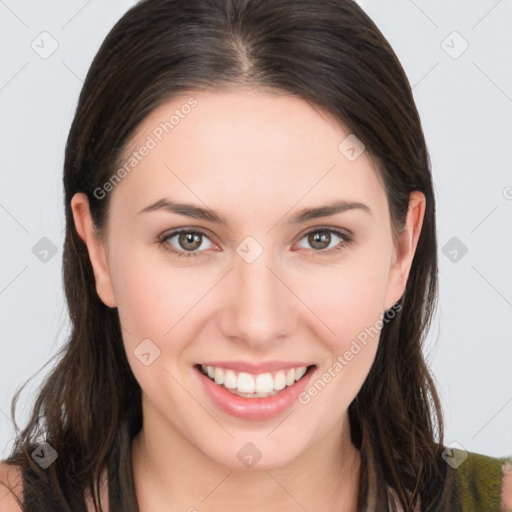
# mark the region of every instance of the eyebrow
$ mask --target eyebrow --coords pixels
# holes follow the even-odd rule
[[[228,224],[227,219],[213,210],[204,208],[190,204],[175,202],[169,199],[163,198],[149,205],[139,212],[137,215],[148,212],[162,210],[189,217],[221,224],[227,226]],[[359,202],[342,200],[339,200],[320,206],[312,208],[306,208],[297,213],[294,217],[290,218],[288,224],[298,224],[313,219],[329,216],[351,210],[358,209],[367,213],[373,215],[370,207],[365,204]]]

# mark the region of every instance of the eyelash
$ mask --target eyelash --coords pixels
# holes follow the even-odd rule
[[[167,243],[170,239],[182,233],[197,234],[209,238],[207,234],[200,230],[196,230],[183,228],[168,233],[164,233],[157,238],[158,246],[163,246],[165,250],[167,250],[179,257],[183,257],[187,258],[200,256],[203,251],[190,252],[177,250]],[[352,236],[343,231],[332,228],[316,228],[305,233],[300,240],[301,240],[311,234],[328,232],[333,233],[343,239],[337,246],[327,250],[316,250],[312,249],[314,253],[317,253],[322,256],[334,254],[348,246],[353,242]]]

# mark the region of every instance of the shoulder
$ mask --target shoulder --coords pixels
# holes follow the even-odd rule
[[[462,510],[494,510],[502,512],[512,512],[512,469],[507,458],[498,458],[454,448],[446,448],[443,453],[443,457],[448,466],[447,482],[449,491],[447,498],[451,507],[456,509],[462,505]]]
[[[23,491],[22,474],[20,468],[0,461],[0,512],[22,512],[22,508],[16,498],[16,496],[21,503]]]
[[[501,507],[500,512],[508,512],[512,511],[512,457],[511,460],[505,462],[503,466],[503,476],[501,498]]]
[[[12,465],[5,462],[0,461],[0,512],[23,512],[23,475],[19,466]],[[100,492],[100,501],[104,511],[109,509],[108,474],[106,470],[102,473]],[[92,502],[92,498],[90,492],[86,492],[86,508],[87,512],[92,512],[95,510]]]

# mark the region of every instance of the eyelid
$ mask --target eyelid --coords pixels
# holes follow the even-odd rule
[[[323,231],[329,231],[344,237],[351,240],[354,236],[353,232],[345,228],[335,226],[323,225],[318,226],[312,226],[305,229],[305,231],[297,238],[302,239],[306,235],[311,233]]]
[[[197,251],[186,251],[177,249],[169,245],[168,241],[183,232],[188,233],[194,233],[199,234],[208,239],[214,246],[218,246],[218,244],[212,240],[212,235],[205,229],[192,226],[187,227],[182,227],[173,229],[169,231],[164,232],[158,236],[156,240],[159,245],[164,245],[166,244],[171,247],[166,247],[164,248],[176,254],[182,254],[193,256],[198,255],[201,253],[205,252],[205,250]]]
[[[157,242],[161,245],[168,245],[165,249],[179,256],[188,257],[196,257],[207,251],[205,250],[186,251],[175,248],[166,242],[183,232],[200,234],[209,240],[215,246],[219,245],[211,239],[212,237],[207,230],[198,227],[190,226],[177,228],[163,233],[157,237]],[[311,226],[298,236],[298,241],[300,241],[310,234],[324,231],[332,233],[342,239],[337,245],[329,249],[318,250],[310,249],[308,250],[316,255],[328,255],[349,245],[353,242],[354,236],[352,232],[345,228],[330,226]]]
[[[335,254],[336,252],[345,249],[354,242],[354,234],[349,230],[342,228],[330,226],[313,226],[306,229],[298,238],[299,243],[307,236],[313,233],[322,232],[328,232],[336,236],[342,240],[332,248],[320,250],[311,249],[307,250],[315,256],[327,256]]]

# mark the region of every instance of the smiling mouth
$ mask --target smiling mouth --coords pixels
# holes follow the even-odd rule
[[[267,372],[255,375],[245,372],[239,372],[229,369],[221,368],[200,364],[195,366],[197,370],[207,377],[213,382],[235,395],[247,398],[264,398],[272,396],[287,388],[292,386],[306,375],[313,371],[316,365],[303,366],[274,372]]]

